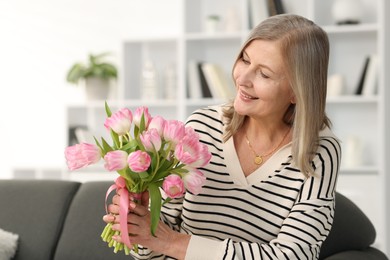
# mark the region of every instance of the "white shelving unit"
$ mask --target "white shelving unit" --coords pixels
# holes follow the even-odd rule
[[[390,249],[390,225],[386,225],[387,218],[390,214],[390,208],[386,204],[386,199],[390,197],[390,192],[386,188],[390,183],[386,175],[390,165],[385,156],[386,152],[390,152],[390,141],[386,134],[386,129],[390,127],[389,118],[390,106],[387,101],[390,96],[388,86],[390,80],[386,72],[390,69],[389,59],[389,32],[385,26],[390,24],[385,16],[390,10],[390,4],[385,0],[362,0],[365,12],[361,24],[337,26],[332,19],[331,8],[335,0],[289,0],[283,2],[286,12],[299,14],[315,21],[328,33],[331,44],[329,75],[340,74],[345,78],[344,95],[328,98],[327,112],[333,123],[333,129],[343,142],[344,152],[347,139],[351,136],[357,137],[361,142],[363,153],[354,166],[342,165],[338,185],[338,190],[349,197],[365,212],[375,225],[377,232],[377,239],[375,246],[385,251]],[[249,30],[249,0],[183,0],[181,17],[179,23],[182,27],[178,35],[172,35],[162,38],[129,39],[123,43],[123,63],[121,84],[115,100],[109,102],[113,109],[125,106],[134,109],[141,105],[148,106],[153,115],[161,115],[167,118],[185,120],[192,111],[200,107],[221,102],[223,100],[188,98],[187,79],[187,64],[193,59],[219,63],[226,73],[230,72],[237,53]],[[171,100],[162,99],[150,100],[140,100],[140,79],[142,64],[147,59],[151,59],[160,73],[171,64],[175,64],[177,79],[176,98]],[[96,135],[107,136],[102,126],[105,118],[103,102],[98,101],[85,104],[68,105],[68,125],[86,125]],[[360,96],[354,95],[366,55],[375,53],[380,57],[378,94],[374,96]],[[230,7],[237,11],[239,31],[223,31],[224,16]],[[222,17],[221,29],[212,34],[204,32],[204,23],[206,16],[216,14]],[[160,84],[162,90],[164,84]]]

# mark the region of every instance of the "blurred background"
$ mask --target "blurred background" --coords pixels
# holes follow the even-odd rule
[[[57,167],[64,164],[63,150],[66,144],[66,131],[65,106],[66,102],[85,99],[82,88],[66,83],[66,73],[74,62],[86,60],[89,53],[112,52],[111,58],[119,67],[122,62],[120,55],[123,40],[140,37],[174,34],[178,31],[179,0],[162,1],[150,0],[117,0],[113,1],[103,0],[39,0],[33,1],[23,0],[0,1],[0,83],[2,91],[0,103],[0,127],[1,135],[0,178],[11,178],[13,168]]]

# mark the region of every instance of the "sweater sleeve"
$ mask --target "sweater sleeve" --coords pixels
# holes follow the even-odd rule
[[[323,242],[329,234],[333,221],[335,205],[335,188],[340,161],[340,149],[338,143],[331,138],[322,141],[320,146],[318,152],[312,162],[313,167],[315,170],[315,175],[306,179],[294,204],[289,214],[283,222],[281,229],[277,236],[268,243],[235,242],[230,239],[219,241],[193,236],[190,241],[187,251],[186,260],[211,259],[318,259],[321,246]]]

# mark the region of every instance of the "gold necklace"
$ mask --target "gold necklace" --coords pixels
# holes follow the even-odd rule
[[[257,165],[261,165],[263,162],[263,157],[266,157],[274,153],[280,146],[284,141],[290,131],[290,129],[289,129],[284,136],[278,145],[270,152],[266,154],[260,155],[256,153],[249,140],[246,133],[245,134],[246,141],[249,147],[255,156],[254,161],[255,164]]]

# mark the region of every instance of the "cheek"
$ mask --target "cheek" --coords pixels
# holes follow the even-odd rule
[[[255,82],[254,83],[254,89],[256,93],[259,97],[265,101],[280,101],[285,98],[290,97],[289,92],[277,82],[273,82],[269,80],[266,80],[260,79]]]
[[[234,67],[233,72],[233,78],[236,85],[236,87],[244,82],[240,82],[243,80],[240,81],[240,77],[242,76],[242,67],[238,64]]]

